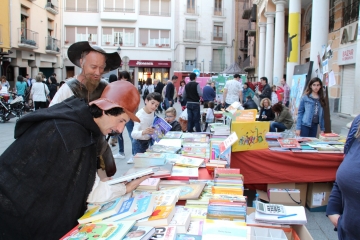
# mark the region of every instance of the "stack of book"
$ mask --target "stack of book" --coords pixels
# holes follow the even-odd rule
[[[165,154],[161,153],[152,153],[146,152],[148,153],[138,153],[133,157],[134,163],[134,167],[146,167],[155,166],[164,165],[166,161],[165,156]]]
[[[242,196],[243,197],[238,197],[237,200],[233,200],[221,198],[213,198],[209,200],[208,210],[207,215],[207,219],[218,219],[234,221],[238,221],[245,222],[246,216],[247,205],[246,201],[246,197]]]
[[[211,123],[209,124],[210,130],[210,132],[215,135],[227,136],[230,135],[230,126],[222,123]]]
[[[183,133],[184,132],[178,131],[170,131],[166,133],[164,137],[164,139],[180,139]]]
[[[204,133],[183,133],[182,138],[183,142],[192,143],[208,143],[209,139],[209,137]]]
[[[329,144],[318,143],[314,142],[316,143],[308,143],[306,144],[313,148],[314,148],[320,153],[343,153],[343,148],[337,147],[334,146]]]
[[[335,133],[322,133],[319,135],[319,139],[325,141],[338,141],[340,139],[340,135],[339,135]]]
[[[217,186],[221,186],[239,188],[243,191],[243,186],[244,178],[242,174],[240,174],[240,169],[230,168],[223,169],[219,168],[221,169],[215,169],[214,176],[214,185]]]

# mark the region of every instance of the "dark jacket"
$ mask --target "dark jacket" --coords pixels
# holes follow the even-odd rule
[[[287,108],[285,106],[278,116],[276,116],[274,120],[275,122],[279,122],[283,123],[286,127],[288,129],[290,129],[292,126],[294,122],[293,118],[291,114]]]
[[[263,98],[267,98],[271,100],[272,91],[270,86],[271,85],[267,84],[263,87],[261,94],[259,95],[260,99],[260,102]]]
[[[203,101],[214,101],[214,100],[216,96],[216,94],[214,90],[210,85],[206,85],[203,89],[203,94],[202,99],[203,97]]]
[[[83,100],[72,97],[52,107],[36,111],[23,116],[17,123],[15,129],[15,140],[0,157],[0,239],[58,239],[78,224],[77,219],[83,215],[86,209],[86,200],[93,187],[97,170],[96,147],[97,142],[104,137],[89,111],[88,106]]]
[[[162,91],[165,85],[161,82],[159,81],[154,90],[154,92],[156,92],[160,94],[161,96],[162,92]]]
[[[258,106],[257,105],[254,101],[255,100],[249,99],[243,104],[244,109],[254,109],[258,110]]]
[[[271,107],[267,109],[263,108],[261,108],[259,114],[259,119],[257,120],[262,121],[270,121],[274,120],[275,116],[274,112],[272,111]],[[262,115],[266,115],[268,117],[266,118],[262,118]],[[265,113],[265,114],[262,113],[266,112]]]
[[[49,90],[50,94],[49,92],[50,99],[54,99],[53,98],[57,91],[57,84],[49,84],[48,86]]]
[[[174,121],[171,123],[170,124],[172,127],[170,131],[182,131],[181,126],[179,122],[175,120],[176,121]]]
[[[173,101],[175,90],[174,84],[172,82],[168,82],[166,86],[166,90],[165,97],[168,101]]]
[[[192,102],[196,103],[200,101],[200,96],[202,96],[202,91],[201,93],[200,87],[198,83],[194,81],[189,81],[185,86],[184,93],[183,91],[183,96],[186,100],[188,102]]]

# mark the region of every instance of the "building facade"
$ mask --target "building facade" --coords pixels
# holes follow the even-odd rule
[[[360,73],[360,64],[356,64],[357,52],[360,53],[357,46],[359,10],[359,0],[287,0],[255,0],[254,2],[257,6],[257,24],[256,35],[259,39],[256,46],[258,59],[255,68],[255,74],[259,77],[264,76],[268,77],[270,83],[278,85],[283,75],[287,73],[287,83],[291,85],[294,66],[308,62],[313,60],[312,77],[319,76],[328,87],[330,111],[354,115],[359,114],[360,108],[357,103],[357,93],[360,89],[360,82],[356,78],[356,72]],[[324,54],[330,54],[326,58]],[[335,78],[329,77],[331,74]]]
[[[10,60],[3,63],[4,73],[13,88],[18,75],[24,76],[28,73],[33,78],[37,75],[39,71],[43,72],[48,79],[54,71],[61,80],[61,67],[60,56],[61,48],[60,44],[61,22],[59,9],[61,8],[61,1],[53,0],[39,0],[35,1],[25,0],[11,0],[9,3],[10,12],[9,16],[10,22],[10,46],[9,55],[5,56]]]
[[[105,77],[111,74],[118,74],[119,71],[126,70],[130,72],[135,81],[135,85],[140,80],[145,80],[149,77],[153,79],[158,79],[165,81],[169,79],[171,75],[174,43],[174,22],[175,0],[169,0],[64,0],[65,4],[64,9],[63,27],[64,31],[63,35],[64,51],[63,55],[64,65],[63,73],[66,78],[72,77],[80,73],[80,69],[76,67],[69,61],[66,55],[68,47],[73,43],[79,41],[88,41],[92,44],[101,46],[106,52],[118,52],[122,59],[122,64],[119,69],[111,72],[104,75]]]

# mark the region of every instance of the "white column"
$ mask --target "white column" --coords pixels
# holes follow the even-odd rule
[[[274,52],[274,19],[275,13],[271,12],[268,12],[264,14],[267,19],[266,36],[265,65],[265,75],[268,79],[268,84],[272,85],[273,72]]]
[[[258,79],[260,82],[260,78],[264,76],[265,76],[265,56],[266,32],[266,23],[259,23],[259,45],[259,56]]]
[[[285,4],[288,2],[285,0],[272,0],[276,5],[275,28],[274,51],[274,56],[273,79],[273,84],[278,85],[279,85],[284,73],[284,68],[285,50],[284,46],[285,46],[284,42],[285,24],[285,13],[284,15]]]
[[[314,62],[313,66],[312,77],[317,76],[315,72],[319,67],[317,55],[322,53],[322,44],[327,46],[328,42],[329,23],[328,18],[329,20],[329,0],[312,0],[312,10],[311,33],[311,40],[310,57],[310,61]]]
[[[300,64],[300,50],[301,28],[301,0],[289,0],[289,10],[288,33],[288,51],[286,55],[287,59],[286,81],[289,86],[293,85],[292,84],[292,78],[295,66]],[[289,52],[289,45],[291,45],[291,52]]]
[[[10,87],[9,91],[15,89],[16,84],[17,82],[17,78],[19,75],[19,68],[18,66],[14,66],[13,68],[14,72],[14,85]]]
[[[360,79],[359,77],[355,77],[354,80],[354,86],[355,90],[354,99],[353,110],[352,115],[353,115],[357,116],[360,112],[360,103],[359,105],[360,99],[360,94],[356,94],[358,93],[358,89],[360,89]],[[356,41],[356,45],[355,68],[355,76],[360,76],[360,31],[358,31],[357,39]],[[360,15],[360,10],[359,12],[359,17]]]
[[[30,77],[34,79],[35,79],[36,75],[38,74],[39,70],[37,67],[31,67],[31,76]]]

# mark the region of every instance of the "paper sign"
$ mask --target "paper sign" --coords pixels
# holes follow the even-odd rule
[[[328,72],[328,59],[327,59],[323,61],[322,64],[323,74]]]
[[[220,153],[222,154],[238,140],[237,134],[234,131],[232,134],[221,143],[220,144]]]
[[[313,198],[312,205],[315,206],[321,206],[323,201],[325,200],[325,197],[326,193],[324,192],[320,192],[322,193],[315,193],[313,194]]]
[[[233,115],[233,120],[240,122],[255,122],[257,113],[257,111],[256,109],[252,109],[250,110],[237,110]]]
[[[332,71],[330,71],[329,74],[329,85],[327,86],[331,87],[335,85],[336,85],[336,81],[334,72]]]

